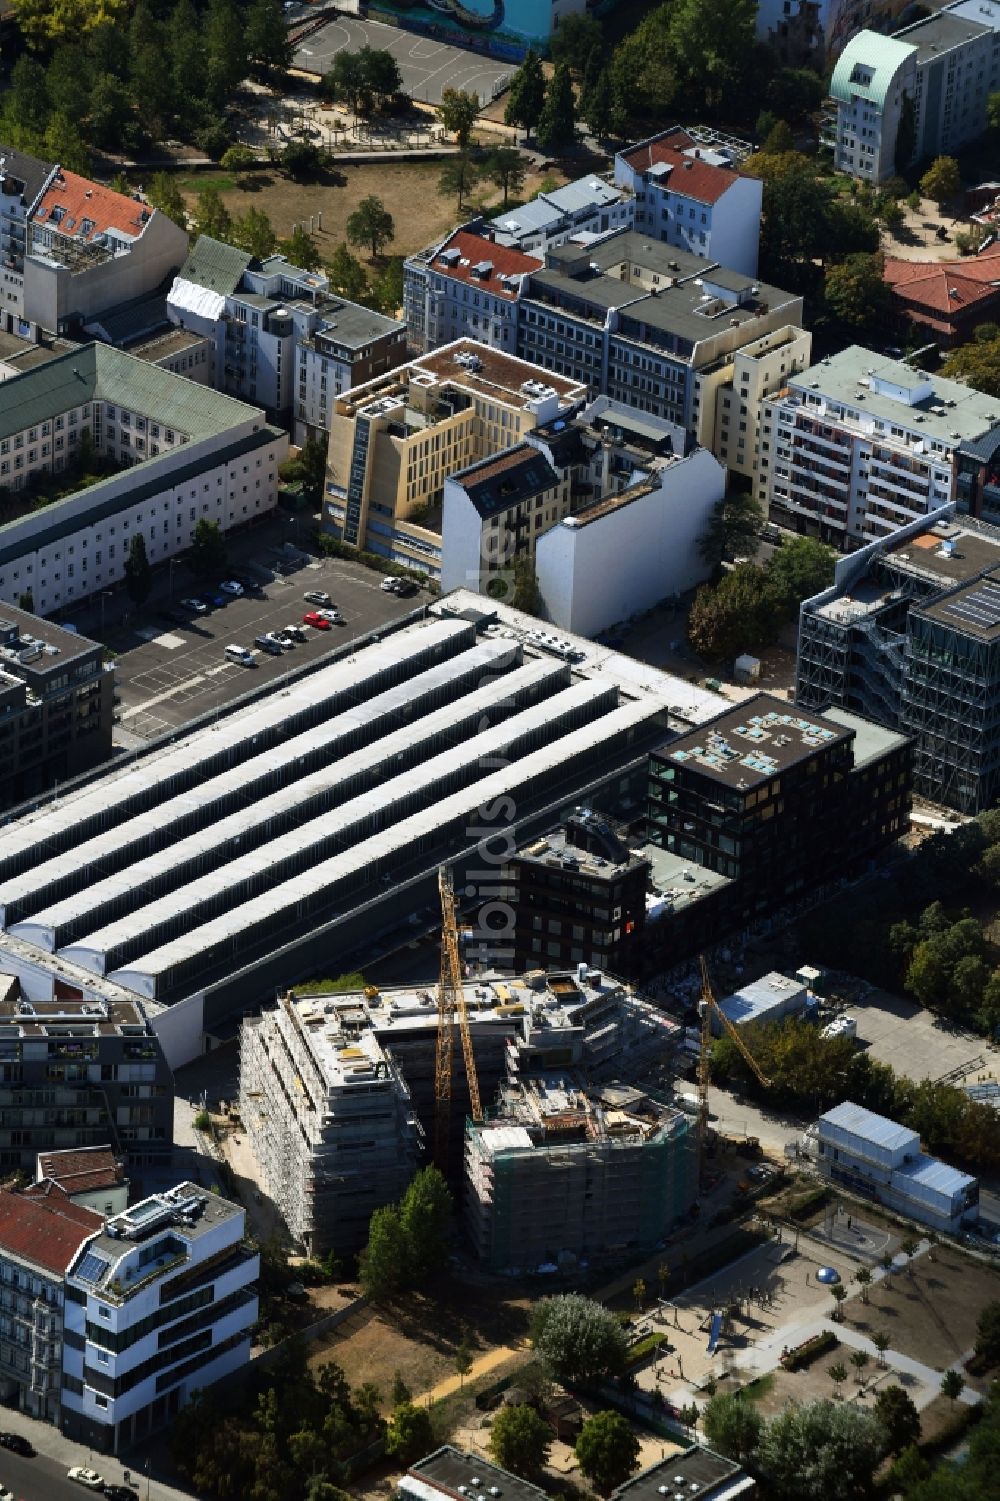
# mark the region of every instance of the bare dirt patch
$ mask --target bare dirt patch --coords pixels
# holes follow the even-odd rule
[[[889,1287],[883,1281],[871,1288],[867,1306],[857,1295],[844,1303],[845,1321],[869,1336],[882,1329],[890,1335],[891,1347],[939,1371],[958,1366],[975,1342],[977,1317],[984,1304],[1000,1296],[1000,1272],[951,1250],[935,1249],[933,1262],[928,1254],[917,1257],[906,1270],[894,1272]],[[969,1377],[970,1385],[979,1385]]]
[[[458,212],[454,197],[437,191],[444,161],[394,162],[390,159],[378,159],[367,165],[338,164],[325,180],[304,184],[291,182],[276,170],[265,173],[266,182],[251,177],[245,186],[220,187],[221,197],[232,216],[244,215],[250,206],[266,212],[280,238],[289,235],[295,223],[308,225],[310,216],[322,215],[322,229],[314,236],[325,259],[345,237],[347,219],[365,196],[377,195],[394,218],[396,236],[387,249],[393,255],[408,255],[450,231],[460,217],[469,217],[482,202],[495,201],[496,189],[488,183]],[[540,173],[536,171],[527,177],[522,196],[526,199],[537,193],[546,177],[560,185],[569,179],[559,172]],[[193,214],[200,186],[209,185],[193,176],[184,182],[185,200]]]

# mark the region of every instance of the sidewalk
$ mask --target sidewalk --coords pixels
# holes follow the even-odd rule
[[[465,1380],[474,1380],[521,1353],[526,1347],[526,1343],[520,1347],[504,1345],[488,1351],[473,1361],[468,1372],[463,1376],[457,1374],[443,1379],[432,1388],[412,1398],[414,1405],[430,1405],[462,1389]]]
[[[109,1483],[124,1484],[124,1471],[130,1471],[130,1482],[144,1501],[147,1494],[147,1478],[142,1461],[117,1458],[99,1453],[67,1438],[54,1426],[34,1419],[16,1409],[3,1409],[2,1421],[3,1430],[21,1434],[28,1438],[38,1453],[67,1470],[75,1465],[95,1468]],[[180,1490],[157,1478],[154,1471],[148,1485],[149,1501],[196,1501],[191,1493]]]

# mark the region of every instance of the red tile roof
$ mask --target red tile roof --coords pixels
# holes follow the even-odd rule
[[[55,1185],[51,1185],[45,1195],[0,1190],[0,1249],[60,1275],[66,1272],[86,1239],[103,1228],[104,1217],[74,1203]]]
[[[715,203],[732,185],[739,175],[733,168],[711,164],[702,158],[685,153],[698,149],[691,136],[679,129],[675,129],[621,154],[622,158],[634,172],[642,172],[661,164],[672,168],[664,183],[670,191],[703,203]]]
[[[543,263],[540,258],[510,247],[505,247],[470,232],[460,230],[455,232],[434,256],[431,265],[434,272],[468,284],[510,301],[515,299],[517,291],[500,280],[505,276],[518,276],[540,269]],[[459,250],[459,258],[452,266],[441,259],[442,254],[450,250]],[[474,265],[490,262],[490,272],[482,276],[472,275]]]
[[[66,1150],[38,1154],[38,1165],[41,1181],[48,1180],[60,1186],[70,1195],[123,1184],[124,1172],[110,1147],[83,1150]]]
[[[910,261],[886,258],[884,276],[891,289],[905,302],[945,316],[964,312],[972,306],[993,300],[1000,296],[1000,247],[959,261],[943,262]]]
[[[33,223],[56,229],[62,234],[86,242],[109,230],[115,230],[132,238],[140,237],[154,210],[146,205],[69,171],[62,170],[42,196],[32,218]],[[85,220],[89,226],[85,233],[81,228]],[[60,208],[63,212],[53,217],[53,211]]]

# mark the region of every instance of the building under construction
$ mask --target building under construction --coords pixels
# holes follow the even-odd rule
[[[588,1261],[652,1249],[686,1217],[697,1194],[697,1157],[692,1120],[636,1086],[589,1084],[575,1071],[531,1075],[503,1090],[497,1111],[486,1122],[467,1122],[465,1220],[469,1238],[482,1262],[495,1272],[526,1273],[554,1265],[566,1269]]]
[[[293,1236],[314,1254],[355,1252],[366,1242],[371,1211],[399,1197],[436,1134],[435,1066],[438,1030],[437,991],[425,988],[371,989],[325,996],[283,996],[276,1010],[244,1021],[241,1040],[240,1105],[243,1124],[262,1171],[263,1186],[279,1208]],[[634,1080],[663,1060],[681,1040],[681,1028],[614,978],[581,964],[575,971],[547,974],[540,969],[518,978],[479,977],[465,981],[464,994],[481,1101],[490,1113],[507,1088],[527,1072],[573,1067],[587,1080]],[[457,1195],[463,1191],[463,1138],[471,1101],[457,1023],[449,1129],[442,1162]]]

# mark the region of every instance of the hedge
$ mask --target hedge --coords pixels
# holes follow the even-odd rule
[[[806,1367],[833,1349],[839,1347],[840,1341],[832,1331],[827,1330],[811,1338],[800,1345],[782,1354],[780,1364],[785,1371],[793,1372]]]

